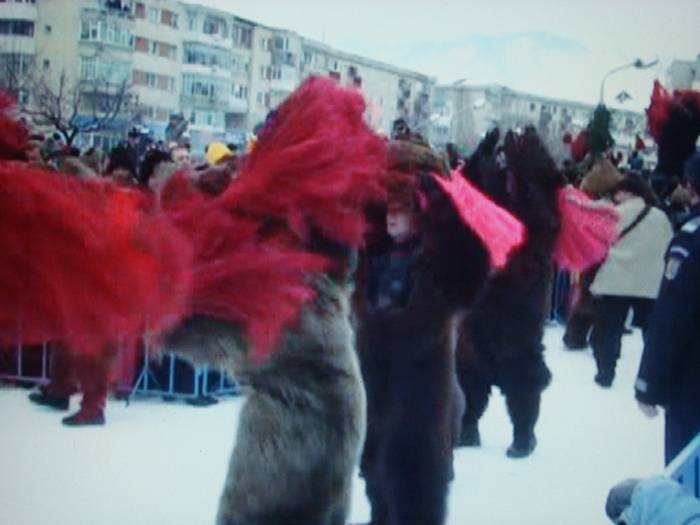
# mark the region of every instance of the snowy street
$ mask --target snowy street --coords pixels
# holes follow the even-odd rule
[[[157,398],[137,398],[128,406],[122,401],[108,400],[105,427],[68,428],[61,425],[62,412],[36,406],[27,399],[28,390],[4,386],[0,388],[0,525],[213,525],[234,437],[237,415],[243,401],[242,397],[224,397],[219,404],[202,408],[180,403],[166,403]],[[632,393],[642,346],[639,330],[625,338],[613,388],[605,390],[594,384],[595,365],[590,351],[572,352],[562,349],[562,326],[547,328],[545,360],[554,374],[551,386],[544,392],[540,418],[536,430],[539,445],[530,457],[518,460],[508,459],[504,453],[511,440],[511,428],[500,392],[495,389],[481,425],[482,447],[455,451],[455,479],[450,489],[448,525],[609,525],[603,508],[609,487],[628,477],[644,477],[663,472],[663,415],[649,420],[638,409]],[[357,477],[350,522],[364,522],[370,517],[362,480]],[[78,409],[78,398],[73,397],[71,409]]]

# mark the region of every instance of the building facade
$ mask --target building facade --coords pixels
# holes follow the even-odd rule
[[[595,109],[594,105],[544,97],[516,91],[499,85],[474,86],[468,85],[451,85],[435,87],[429,138],[436,147],[442,148],[448,143],[456,144],[464,153],[472,152],[487,132],[496,126],[502,130],[513,129],[522,129],[527,126],[534,126],[557,162],[563,162],[569,155],[568,147],[563,143],[563,137],[568,133],[574,137],[586,128]],[[632,145],[637,134],[645,136],[646,116],[641,113],[612,110],[611,133],[619,149],[627,149]]]
[[[470,152],[488,129],[498,124],[502,129],[535,125],[556,157],[562,148],[561,138],[565,132],[575,134],[586,126],[594,106],[520,93],[501,86],[436,85],[436,78],[334,49],[324,43],[309,39],[283,28],[272,28],[237,16],[233,13],[178,0],[0,0],[0,83],[18,96],[21,105],[32,106],[31,91],[22,84],[30,71],[55,83],[61,79],[68,85],[88,85],[102,104],[128,84],[128,102],[107,128],[85,134],[84,142],[108,148],[123,138],[132,125],[148,130],[160,140],[173,118],[186,121],[195,155],[202,155],[204,146],[214,140],[241,144],[308,75],[328,76],[362,91],[367,103],[366,121],[375,129],[388,135],[395,119],[401,118],[439,148],[451,142]],[[643,131],[644,115],[613,112],[615,124],[626,138],[631,132]],[[95,116],[86,103],[77,117],[82,124],[89,124]],[[673,78],[688,78],[688,69],[679,66]]]

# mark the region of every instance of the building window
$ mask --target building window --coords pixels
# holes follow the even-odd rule
[[[195,31],[196,27],[197,15],[194,13],[188,13],[187,16],[187,26],[188,30],[193,31]]]
[[[80,79],[91,79],[95,78],[96,74],[96,57],[81,57],[80,68]]]
[[[111,83],[122,83],[132,75],[130,63],[111,60],[103,60],[96,57],[81,57],[80,70],[80,76],[82,80],[105,80]]]
[[[239,99],[247,99],[248,94],[248,90],[246,86],[242,85],[232,84],[231,87],[231,93],[234,98]]]
[[[148,9],[148,18],[149,22],[156,24],[160,24],[161,20],[161,10],[158,8],[149,6]]]
[[[3,20],[0,20],[0,35],[7,35],[26,36],[30,37],[34,36],[34,22],[28,20],[10,19]]]
[[[92,41],[116,45],[118,46],[132,48],[134,44],[134,35],[132,30],[127,26],[113,22],[108,22],[105,20],[82,20],[81,27],[80,39],[84,41]]]
[[[237,25],[234,24],[232,28],[232,40],[234,45],[247,48],[251,48],[252,34],[252,30],[248,28]]]
[[[30,73],[34,66],[34,56],[30,54],[18,53],[2,53],[0,56],[0,71],[9,71],[20,74],[26,74]]]

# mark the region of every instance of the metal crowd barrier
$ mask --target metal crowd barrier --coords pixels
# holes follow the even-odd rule
[[[675,480],[696,497],[700,499],[700,433],[669,463],[665,470],[665,475]]]
[[[240,385],[237,379],[228,377],[223,373],[219,373],[217,381],[209,381],[214,372],[210,367],[204,366],[192,367],[192,391],[183,392],[176,389],[175,368],[177,357],[169,352],[155,360],[151,354],[148,338],[144,337],[143,363],[134,380],[129,372],[118,374],[119,379],[116,391],[117,398],[128,401],[135,396],[161,396],[167,400],[183,399],[193,404],[212,404],[212,396],[235,395],[240,393]],[[11,348],[0,349],[0,381],[25,386],[32,386],[47,383],[50,379],[51,344],[48,340],[41,344],[40,369],[28,370],[29,366],[26,360],[30,351],[36,350],[35,346],[29,349],[20,343]],[[169,372],[165,380],[156,377],[153,370],[154,363],[167,359],[169,366]],[[123,364],[119,360],[114,365],[118,373]]]

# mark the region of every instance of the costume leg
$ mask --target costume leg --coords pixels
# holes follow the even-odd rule
[[[506,398],[507,409],[513,425],[513,442],[507,451],[507,457],[518,458],[529,456],[536,446],[536,439],[534,430],[539,414],[540,407],[541,393],[548,385],[551,380],[551,374],[544,361],[541,351],[534,351],[504,363],[499,372],[498,382]]]
[[[478,423],[487,408],[492,384],[491,378],[484,365],[475,359],[458,359],[457,366],[459,383],[466,398],[466,408],[463,415],[460,433],[455,446],[480,446],[480,437],[478,427]]]

